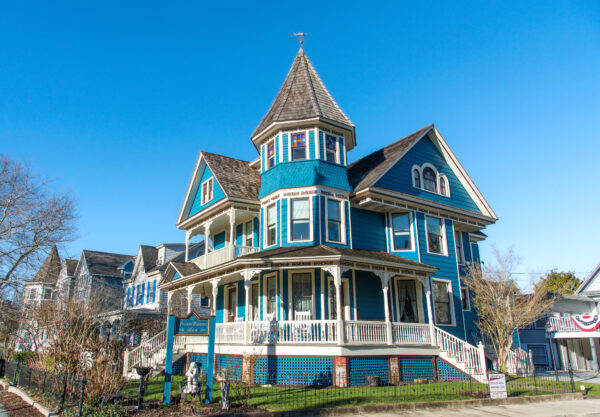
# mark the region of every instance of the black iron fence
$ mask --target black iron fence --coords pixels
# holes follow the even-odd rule
[[[82,386],[83,382],[81,377],[74,375],[55,373],[30,367],[22,363],[18,362],[6,361],[4,378],[12,385],[20,387],[33,394],[43,402],[60,412],[67,408],[78,408],[83,394]]]

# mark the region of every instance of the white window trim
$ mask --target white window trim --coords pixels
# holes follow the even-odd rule
[[[461,306],[462,308],[463,293],[462,295],[463,290],[465,292],[466,300],[466,304],[467,304],[466,308],[463,309],[463,311],[471,311],[471,307],[470,292],[467,286],[461,286]]]
[[[326,230],[325,238],[326,242],[346,245],[346,230],[345,223],[346,225],[345,212],[345,200],[338,199],[334,198],[326,197],[325,206],[325,232]],[[327,201],[329,200],[336,201],[340,203],[340,236],[341,240],[339,241],[330,240],[328,236],[328,216]]]
[[[439,172],[437,168],[433,164],[426,162],[420,166],[415,164],[412,167],[410,172],[412,185],[413,187],[426,192],[444,197],[451,198],[450,185],[446,175]],[[428,167],[430,168],[435,172],[436,178],[436,186],[437,192],[435,192],[425,189],[424,186],[423,170]],[[417,187],[414,180],[414,170],[417,170],[419,173],[420,183],[420,187]],[[446,185],[446,192],[444,195],[441,191],[440,182],[440,178],[444,178]]]
[[[273,319],[279,320],[279,313],[280,291],[279,280],[277,276],[277,272],[267,274],[263,275],[262,295],[262,303],[263,309],[262,313],[264,321],[270,321],[271,318],[268,318],[267,307],[268,299],[267,286],[268,278],[274,277],[275,279],[276,294],[275,295],[275,310]]]
[[[343,137],[341,137],[332,133],[328,133],[324,132],[324,152],[325,154],[323,160],[327,162],[338,164],[340,164],[340,153],[341,149],[340,142],[341,138],[343,143]],[[336,141],[335,162],[327,161],[327,136],[331,136],[335,138]]]
[[[312,288],[311,307],[311,319],[315,320],[315,302],[316,304],[315,295],[315,277],[313,269],[304,269],[300,270],[296,270],[288,272],[288,316],[289,314],[288,320],[294,320],[294,317],[291,316],[296,314],[293,308],[293,284],[293,276],[297,274],[303,274],[308,273],[311,277]]]
[[[246,226],[249,223],[251,223],[251,227],[250,238],[252,241],[252,246],[253,248],[255,243],[254,240],[254,219],[251,219],[251,220],[240,223],[242,224],[242,232],[243,239],[242,246],[246,246],[247,247],[248,233]]]
[[[287,199],[287,222],[288,226],[287,231],[287,241],[291,243],[310,242],[313,240],[313,196],[308,196],[306,197],[296,197]],[[303,200],[308,198],[309,206],[309,216],[308,220],[309,224],[309,237],[306,239],[296,240],[292,240],[292,219],[291,212],[292,200]]]
[[[279,226],[279,220],[277,214],[277,201],[276,201],[264,207],[264,240],[263,244],[264,248],[267,248],[275,246],[278,244],[278,233],[277,233]],[[275,242],[272,244],[268,244],[268,211],[269,207],[275,205]]]
[[[347,305],[342,305],[343,309],[343,316],[344,316],[343,320],[351,320],[350,295],[349,287],[350,283],[350,278],[341,278],[341,281],[346,285],[341,287],[345,288],[344,289],[344,297],[347,301]],[[331,276],[329,276],[327,282],[327,288],[329,289],[332,283],[334,285],[334,278]],[[331,298],[332,294],[328,290],[327,306],[330,306],[331,302]],[[328,320],[332,320],[332,313],[331,308],[328,308]]]
[[[432,278],[432,288],[431,292],[432,302],[432,312],[435,317],[435,324],[441,326],[456,326],[456,320],[455,316],[453,290],[452,285],[452,281],[443,279],[436,278]],[[437,317],[435,311],[435,303],[433,287],[433,282],[440,282],[447,283],[448,287],[449,300],[450,308],[450,316],[451,322],[447,324],[445,323],[438,323]]]
[[[462,232],[460,231],[456,231],[455,229],[454,233],[455,247],[456,256],[458,265],[464,265],[466,264],[466,260],[464,250],[464,246],[462,238]],[[460,242],[460,246],[455,243],[459,240]],[[460,252],[460,257],[459,254],[459,250]],[[457,236],[458,234],[458,238],[457,240]],[[462,262],[460,261],[462,258]]]
[[[310,153],[309,148],[310,142],[309,135],[307,130],[300,130],[296,131],[288,132],[288,162],[300,161],[304,161],[309,160],[310,156]],[[298,133],[305,133],[306,143],[305,149],[306,153],[306,157],[303,159],[293,160],[292,155],[291,137],[293,134],[297,134]]]
[[[426,246],[428,254],[440,256],[448,256],[447,240],[447,236],[445,220],[444,218],[435,216],[425,215],[425,230]],[[427,219],[430,218],[435,218],[441,220],[442,228],[442,253],[431,252],[429,248],[428,230]]]
[[[396,306],[395,305],[396,315],[396,322],[400,323],[400,317],[398,289],[398,281],[414,281],[415,287],[419,320],[417,323],[425,323],[425,319],[423,301],[423,284],[419,280],[409,277],[394,277],[395,284],[394,287],[394,295]]]
[[[203,206],[213,200],[214,194],[214,184],[213,175],[206,180],[201,183],[200,192],[201,190],[201,205]],[[206,200],[204,200],[204,184],[208,183],[209,181],[210,183],[210,191],[209,196],[210,194],[210,199]]]
[[[390,240],[390,247],[392,252],[415,252],[414,231],[413,221],[414,217],[412,212],[395,212],[393,213],[389,213],[389,231],[388,235]],[[393,214],[409,214],[409,234],[411,242],[411,249],[396,249],[394,243]]]

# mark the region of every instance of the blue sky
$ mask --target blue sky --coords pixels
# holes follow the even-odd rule
[[[600,149],[600,135],[596,125],[600,115],[600,8],[596,2],[338,2],[228,2],[106,2],[6,3],[0,16],[0,152],[29,163],[36,172],[53,179],[54,189],[70,192],[79,205],[79,237],[65,252],[76,257],[83,248],[134,254],[139,244],[183,241],[184,235],[174,225],[199,150],[205,150],[253,160],[257,154],[248,138],[275,96],[298,48],[289,31],[308,32],[305,50],[333,96],[356,125],[358,146],[349,155],[353,161],[430,123],[435,123],[501,220],[487,231],[489,239],[483,246],[483,257],[489,259],[492,244],[503,250],[511,245],[523,259],[520,272],[542,272],[552,268],[577,271],[581,277],[600,261],[599,223],[600,189],[596,166]]]

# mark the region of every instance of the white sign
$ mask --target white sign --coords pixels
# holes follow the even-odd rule
[[[490,398],[507,398],[506,378],[504,374],[489,374],[488,376],[489,380]]]

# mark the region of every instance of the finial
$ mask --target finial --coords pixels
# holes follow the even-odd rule
[[[304,41],[304,37],[307,36],[307,33],[299,32],[297,33],[292,31],[290,34],[297,37],[301,50],[303,47]]]

